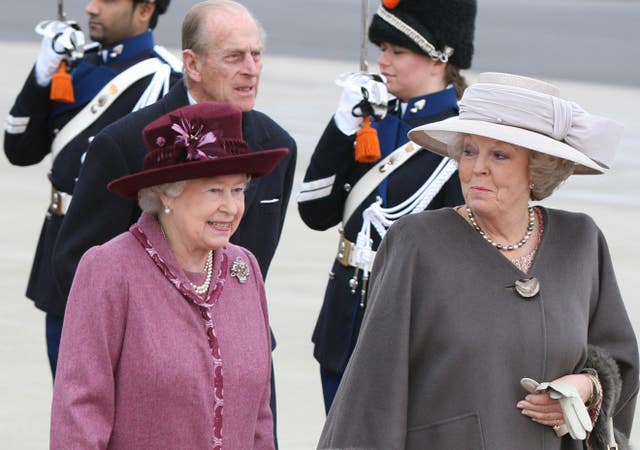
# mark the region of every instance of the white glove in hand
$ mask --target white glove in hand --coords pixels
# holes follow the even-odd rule
[[[340,77],[336,82],[339,86],[343,87],[338,107],[334,117],[336,125],[341,132],[346,135],[351,135],[357,132],[362,123],[362,117],[357,117],[353,115],[353,108],[361,102],[364,98],[361,87],[365,87],[369,91],[374,94],[374,101],[379,102],[384,100],[384,107],[386,111],[387,92],[385,84],[374,80],[372,75],[358,72],[345,75]],[[358,108],[355,112],[362,113]],[[378,97],[384,97],[381,101]]]
[[[43,35],[40,51],[35,66],[35,75],[37,84],[43,87],[48,85],[63,60],[67,59],[69,54],[78,46],[84,46],[84,35],[80,31],[73,28],[70,23],[58,21],[48,21],[44,27],[38,28],[43,24],[39,24],[35,31]],[[77,42],[79,37],[81,37],[82,42]]]
[[[591,419],[586,408],[575,387],[567,383],[551,382],[545,382],[541,383],[529,378],[523,378],[520,382],[523,387],[530,393],[538,393],[547,392],[552,399],[558,400],[563,412],[563,416],[565,423],[555,430],[559,438],[568,432],[573,439],[578,440],[582,440],[586,439],[586,434],[592,430],[592,426]]]
[[[565,422],[568,429],[569,433],[573,439],[582,440],[586,439],[587,433],[592,430],[592,426],[591,419],[586,408],[575,387],[567,383],[551,382],[543,382],[535,389],[539,392],[547,392],[552,399],[558,400],[562,409]]]

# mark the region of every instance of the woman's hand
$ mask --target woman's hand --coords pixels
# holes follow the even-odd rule
[[[520,409],[522,414],[529,417],[535,422],[552,427],[562,425],[564,422],[563,414],[558,400],[552,400],[546,392],[545,393],[533,394],[527,394],[524,399],[518,402],[516,406]]]
[[[555,382],[564,383],[572,385],[575,387],[582,400],[585,405],[591,397],[593,388],[593,384],[589,375],[583,373],[579,374],[573,374],[564,376],[552,381]]]
[[[551,399],[547,393],[527,394],[524,399],[517,403],[517,407],[521,410],[522,414],[531,418],[534,422],[553,427],[564,424],[564,420],[561,407],[558,400]],[[587,374],[573,374],[561,377],[552,381],[555,382],[569,384],[575,387],[583,402],[586,403],[591,396],[593,387],[591,380]]]

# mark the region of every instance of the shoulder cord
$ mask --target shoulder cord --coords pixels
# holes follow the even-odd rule
[[[133,112],[154,103],[168,92],[170,85],[171,66],[167,64],[163,64],[156,72],[145,90],[132,110]]]
[[[368,275],[372,266],[374,253],[372,249],[371,228],[374,227],[380,238],[384,238],[387,230],[398,219],[406,215],[424,211],[443,186],[457,169],[457,162],[449,158],[444,158],[424,184],[412,195],[400,204],[387,208],[382,207],[380,198],[364,210],[362,227],[358,234],[354,250],[355,254],[355,266],[363,270],[363,274]]]

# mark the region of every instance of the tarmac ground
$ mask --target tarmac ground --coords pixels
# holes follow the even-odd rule
[[[46,177],[49,159],[33,167],[12,167],[3,156],[0,162],[0,288],[5,294],[0,307],[0,448],[15,450],[48,448],[49,412],[52,388],[44,341],[44,314],[23,297],[39,232],[49,199],[49,187]],[[278,341],[274,354],[277,388],[280,445],[283,450],[315,448],[324,420],[324,416],[318,366],[312,356],[311,334],[322,300],[327,274],[336,250],[337,234],[335,230],[316,232],[307,228],[298,217],[294,191],[284,232],[267,281],[271,323]],[[640,138],[640,89],[550,79],[558,84],[564,97],[577,101],[587,110],[616,119],[626,125],[626,133],[613,169],[608,175],[571,178],[543,205],[588,213],[595,219],[608,239],[619,283],[636,331],[640,330],[640,304],[636,294],[640,289],[638,260],[640,242],[637,238],[637,225],[640,221],[640,187],[638,180],[640,165],[636,157]],[[332,82],[338,74],[358,69],[352,64],[336,61],[267,56],[257,108],[269,114],[283,125],[297,139],[299,154],[296,181],[296,191],[314,147],[336,105],[340,90]],[[11,64],[11,70],[0,71],[0,114],[7,114],[37,54],[37,45],[15,42],[0,45],[0,55]],[[637,414],[632,441],[640,447],[640,414]],[[475,74],[469,72],[468,77],[472,82]]]

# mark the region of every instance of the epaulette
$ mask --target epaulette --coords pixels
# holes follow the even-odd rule
[[[172,71],[180,73],[182,72],[183,66],[182,61],[179,59],[172,53],[163,46],[155,45],[153,51],[156,56],[171,67]]]

